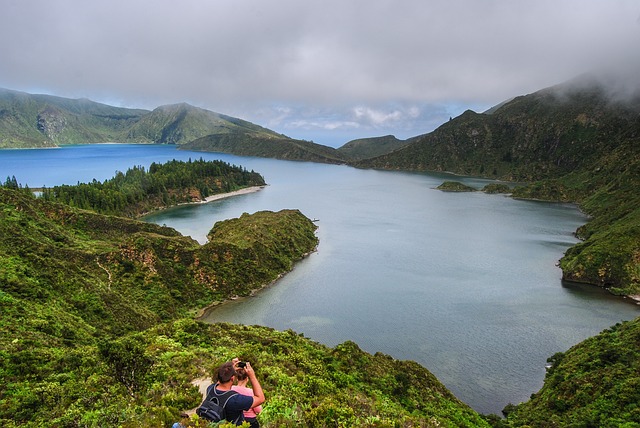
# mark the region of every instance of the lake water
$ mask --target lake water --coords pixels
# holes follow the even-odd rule
[[[433,372],[457,397],[482,413],[499,413],[506,404],[525,401],[543,385],[545,359],[620,321],[640,316],[640,307],[625,299],[612,297],[596,287],[563,283],[556,264],[566,249],[577,242],[572,232],[587,219],[572,205],[513,200],[503,195],[440,192],[434,188],[452,176],[354,169],[350,167],[180,151],[170,146],[97,145],[38,150],[0,150],[0,179],[14,175],[20,183],[35,187],[106,179],[137,164],[147,167],[152,162],[193,158],[218,159],[262,173],[269,185],[261,191],[204,204],[177,207],[150,215],[145,220],[168,225],[203,242],[214,222],[261,210],[300,209],[307,217],[318,220],[319,250],[298,264],[291,273],[258,294],[223,306],[209,313],[206,320],[265,325],[281,330],[292,329],[331,347],[350,339],[367,352],[383,352],[396,358],[415,360]],[[461,181],[480,189],[488,180],[457,177]]]

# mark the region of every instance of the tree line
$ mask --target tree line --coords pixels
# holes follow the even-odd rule
[[[63,203],[78,208],[92,210],[102,214],[135,217],[153,210],[178,204],[203,200],[209,196],[233,191],[244,187],[265,185],[264,178],[258,173],[218,160],[206,161],[201,158],[197,160],[179,161],[175,159],[164,164],[152,163],[147,170],[142,166],[135,166],[124,172],[117,171],[115,177],[101,182],[95,179],[91,182],[72,185],[61,185],[43,189],[40,197],[48,201]],[[4,186],[16,188],[20,186],[14,178],[8,178]]]

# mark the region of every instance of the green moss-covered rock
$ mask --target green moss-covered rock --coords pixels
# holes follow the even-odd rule
[[[512,189],[507,185],[502,183],[492,183],[485,185],[482,190],[484,192],[490,194],[504,194],[511,193]]]
[[[446,181],[437,187],[438,190],[449,192],[474,192],[478,190],[466,185],[460,182],[454,181]]]

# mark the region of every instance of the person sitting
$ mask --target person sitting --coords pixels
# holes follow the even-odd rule
[[[232,385],[232,390],[236,391],[240,394],[249,396],[253,396],[253,390],[247,386],[249,378],[244,366],[245,363],[238,363],[236,371],[236,385]],[[257,406],[243,412],[244,418],[250,424],[251,428],[259,428],[259,423],[256,416],[262,411],[262,405]]]
[[[241,425],[245,419],[243,412],[260,406],[265,400],[264,394],[260,384],[251,365],[247,362],[244,368],[246,375],[250,381],[253,388],[250,395],[236,394],[228,399],[225,408],[225,419],[238,425]],[[221,394],[232,389],[232,387],[237,376],[235,362],[229,361],[220,366],[217,373],[217,382],[208,388],[215,388],[217,394]]]

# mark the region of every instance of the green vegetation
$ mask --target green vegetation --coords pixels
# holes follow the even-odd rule
[[[454,427],[489,426],[482,417],[454,397],[432,374],[415,363],[395,360],[383,354],[369,355],[350,342],[329,349],[290,331],[280,332],[266,328],[202,323],[191,318],[198,309],[237,295],[247,295],[276,279],[316,246],[315,225],[298,211],[263,212],[217,223],[209,234],[210,241],[203,246],[169,228],[120,217],[103,215],[34,197],[28,189],[19,189],[0,187],[0,348],[0,425],[8,427],[134,427],[143,426],[166,427],[179,420],[182,412],[198,405],[202,397],[190,381],[212,373],[219,363],[236,356],[252,361],[269,397],[261,418],[262,426],[380,426],[439,426]]]
[[[202,246],[172,229],[76,208],[67,204],[114,214],[136,216],[144,211],[186,200],[201,200],[208,192],[227,191],[263,178],[243,170],[221,173],[231,180],[192,176],[186,171],[213,166],[198,163],[153,165],[148,172],[138,167],[103,183],[62,187],[48,191],[39,199],[9,176],[0,192],[0,425],[9,427],[72,426],[110,427],[169,426],[202,399],[191,380],[210,374],[219,363],[237,356],[253,363],[269,397],[261,418],[263,426],[362,427],[438,426],[555,427],[640,427],[640,318],[619,325],[552,357],[543,388],[525,403],[505,407],[506,420],[482,417],[455,398],[425,368],[381,354],[366,354],[350,341],[329,349],[291,331],[281,332],[258,326],[207,325],[192,319],[200,309],[236,296],[248,296],[284,273],[316,246],[315,225],[298,211],[262,212],[219,223],[209,232],[209,242]],[[531,183],[512,190],[500,184],[485,186],[484,192],[512,192],[513,197],[576,202],[593,218],[576,232],[584,241],[568,250],[560,263],[565,279],[600,285],[617,294],[640,294],[640,109],[640,100],[613,101],[592,81],[584,80],[511,100],[482,115],[469,111],[387,155],[357,162],[357,166],[392,169],[444,171]],[[86,101],[1,91],[0,96],[0,147],[42,147],[81,142],[127,141],[178,144],[194,141],[193,147],[249,155],[339,163],[343,153],[307,142],[299,142],[245,122],[184,105],[168,106],[152,112],[114,108]],[[377,142],[365,141],[354,158],[362,159]],[[204,426],[192,418],[189,426]]]
[[[489,427],[482,417],[456,399],[427,370],[413,362],[395,360],[383,354],[369,355],[350,342],[330,348],[311,341],[291,331],[280,332],[263,327],[222,324],[207,325],[187,318],[157,325],[145,331],[116,338],[97,339],[95,344],[62,349],[54,347],[37,352],[22,350],[20,357],[31,356],[31,361],[20,364],[14,359],[3,365],[5,386],[1,401],[0,422],[7,427],[21,426],[170,427],[172,422],[181,420],[181,412],[197,407],[202,398],[190,381],[211,374],[219,364],[236,356],[252,362],[267,396],[260,422],[263,427],[368,427],[431,426],[454,427]],[[24,347],[24,341],[20,340],[9,349]],[[29,373],[23,377],[13,374],[18,370]],[[190,425],[197,425],[193,417]],[[47,358],[44,365],[40,358]]]
[[[558,353],[547,360],[551,365],[547,372],[543,388],[537,393],[532,395],[531,400],[518,406],[508,405],[504,411],[507,416],[504,426],[559,427],[640,427],[640,317],[635,320],[619,324],[592,338],[587,339],[564,353]]]
[[[156,209],[164,208],[182,203],[199,202],[212,195],[234,191],[245,187],[265,185],[263,177],[255,172],[217,160],[205,162],[202,158],[195,161],[190,160],[186,162],[174,160],[163,164],[152,163],[147,171],[141,166],[129,169],[126,173],[118,172],[114,178],[100,182],[83,183],[72,186],[66,185],[43,189],[42,196],[45,200],[64,203],[77,208],[88,209],[103,214],[137,217]]]
[[[32,95],[20,92],[0,89],[0,148],[54,147],[63,144],[98,143],[117,141],[121,133],[146,113],[144,110],[119,108],[97,103],[84,99],[74,100],[45,95]]]
[[[229,153],[241,156],[248,156],[265,157],[286,160],[306,161],[337,164],[345,163],[343,156],[335,149],[307,141],[291,139],[283,136],[272,136],[250,132],[239,132],[231,134],[206,135],[180,147],[185,150]]]
[[[67,144],[87,144],[111,142],[171,144],[180,145],[207,135],[242,133],[250,132],[256,135],[277,138],[287,139],[278,133],[245,121],[184,104],[162,106],[150,111],[138,109],[117,108],[83,99],[75,100],[46,95],[34,95],[0,88],[0,148],[56,147]]]
[[[454,181],[446,181],[437,187],[438,190],[449,192],[473,192],[478,190],[474,188],[466,185],[460,182]]]
[[[260,212],[234,221],[218,222],[210,234],[211,241],[202,246],[172,229],[120,217],[101,215],[34,198],[27,192],[0,188],[0,201],[3,213],[0,229],[1,258],[0,275],[3,291],[40,305],[55,307],[73,317],[78,316],[103,332],[111,331],[115,334],[148,327],[164,319],[185,315],[190,311],[236,295],[248,295],[292,268],[293,263],[315,247],[317,240],[314,234],[315,225],[298,211]],[[70,341],[74,334],[89,334],[91,329],[69,327]]]
[[[484,192],[490,194],[494,194],[511,193],[512,189],[507,185],[502,183],[492,183],[485,185],[482,190]]]
[[[577,235],[585,241],[569,249],[561,261],[564,279],[599,285],[617,294],[633,295],[640,294],[640,198],[637,191],[640,185],[640,99],[614,100],[607,97],[606,90],[594,79],[584,77],[572,82],[513,99],[482,115],[468,111],[426,135],[412,139],[412,143],[391,153],[355,163],[360,167],[405,170],[444,171],[531,184],[513,189],[512,197],[579,203],[582,209],[593,218],[578,230]]]
[[[181,103],[179,104],[162,106],[143,116],[134,124],[126,130],[125,142],[167,144],[182,145],[207,135],[232,135],[237,133],[242,134],[249,132],[258,136],[277,138],[287,138],[275,132],[259,126],[252,123]]]
[[[412,140],[400,140],[391,134],[387,136],[370,138],[357,139],[349,142],[339,148],[338,152],[347,159],[351,161],[356,161],[376,157],[393,151],[409,144]]]

